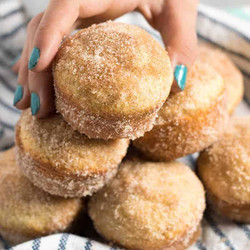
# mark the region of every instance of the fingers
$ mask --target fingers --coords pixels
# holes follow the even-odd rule
[[[52,74],[50,68],[41,72],[36,72],[28,71],[27,82],[28,87],[30,96],[29,97],[31,110],[32,114],[39,118],[45,117],[49,114],[54,110],[54,102],[53,87]],[[43,19],[43,12],[41,15],[33,20],[29,25],[28,36],[29,40],[28,45],[27,59],[25,68],[28,69],[28,57],[32,48],[34,41],[34,37],[38,30]]]
[[[30,106],[33,115],[37,116],[39,118],[44,117],[54,110],[54,103],[53,88],[51,72],[51,63],[56,53],[64,35],[69,31],[79,15],[79,5],[77,0],[72,4],[73,1],[63,0],[51,0],[51,1],[45,13],[42,13],[32,19],[28,26],[27,39],[21,58],[17,64],[13,68],[14,70],[18,70],[18,83],[14,99],[14,105],[20,109],[24,109]],[[89,15],[89,13],[85,11],[85,15]],[[96,4],[99,1],[95,0]]]
[[[18,73],[20,65],[20,60],[21,54],[20,54],[17,56],[16,57],[12,62],[11,64],[12,66],[12,70],[14,73]]]
[[[74,23],[78,17],[79,11],[79,1],[57,0],[52,0],[48,6],[43,16],[34,36],[30,49],[29,70],[33,71],[38,72],[48,69],[56,53],[65,34],[69,32]]]
[[[51,71],[47,71],[49,72],[30,72],[29,75],[29,87],[31,95],[31,104],[30,104],[32,115],[34,115],[38,118],[42,118],[47,116],[55,110],[54,103],[54,94],[52,75]]]
[[[81,6],[79,4],[80,1],[76,0],[72,5],[73,1],[63,0],[52,0],[40,21],[33,36],[30,41],[29,46],[29,62],[28,66],[29,70],[28,79],[31,103],[30,103],[32,114],[39,118],[45,117],[54,110],[54,104],[53,87],[51,75],[51,64],[53,59],[57,52],[64,35],[68,33],[71,29],[78,17],[84,18],[105,13],[105,11],[110,10],[111,4],[115,1],[111,0],[101,2],[97,0],[81,1]],[[118,0],[115,7],[112,5],[112,13],[117,6],[118,10]],[[111,17],[111,14],[107,15]]]
[[[184,1],[178,0],[168,0],[166,2],[164,10],[163,9],[162,23],[160,27],[160,31],[164,42],[169,51],[170,56],[173,60],[172,61],[173,65],[176,65],[181,62],[186,64],[186,66],[191,66],[196,56],[196,47],[197,43],[196,30],[196,24],[197,10],[198,0],[188,0]]]
[[[196,21],[198,1],[196,0],[187,0],[183,1],[179,0],[165,0],[161,12],[157,17],[155,23],[156,28],[160,31],[165,45],[170,57],[172,66],[174,70],[174,78],[175,80],[173,85],[172,90],[177,91],[184,90],[186,82],[187,71],[195,60],[197,53]]]
[[[69,34],[71,30],[78,18],[82,19],[97,17],[97,19],[105,20],[108,17],[116,17],[127,12],[125,7],[132,2],[135,0],[129,0],[127,5],[124,7],[118,0],[107,0],[103,1],[95,0],[77,0],[73,1],[65,0],[51,0],[47,8],[36,32],[30,53],[29,64],[29,69],[35,72],[39,72],[48,69],[65,35]]]
[[[174,77],[175,81],[172,87],[172,91],[184,90],[186,83],[187,75],[187,71],[194,61],[196,57],[197,53],[197,46],[196,25],[197,7],[198,1],[195,0],[177,1],[170,0],[168,3],[166,15],[164,20],[166,20],[166,24],[162,27],[160,31],[165,45],[168,50],[174,72]]]
[[[18,62],[14,67],[18,67],[18,82],[14,97],[13,103],[17,108],[22,110],[28,108],[30,105],[30,93],[28,81],[29,72],[28,69],[28,64],[29,48],[35,32],[37,27],[40,22],[42,15],[43,14],[39,14],[39,15],[32,19],[32,20],[28,25],[27,32],[27,36],[23,50],[20,58]]]
[[[14,97],[13,103],[17,108],[22,110],[28,108],[30,104],[30,95],[28,83],[28,71],[27,62],[26,64],[28,57],[28,39],[27,39],[19,61],[18,64],[19,65],[15,65],[17,69],[18,66],[18,82],[17,87],[15,92]]]
[[[32,115],[34,115],[38,118],[42,118],[47,116],[54,111],[54,92],[51,68],[51,63],[56,53],[64,36],[71,28],[78,16],[78,11],[79,7],[77,5],[78,1],[75,1],[75,4],[72,4],[72,1],[62,0],[52,0],[44,14],[42,16],[40,21],[37,25],[33,36],[30,40],[28,56],[30,54],[28,65],[29,71],[28,78],[28,82],[30,93],[30,104]]]
[[[15,73],[18,73],[20,66],[20,60],[18,60],[18,61],[14,63],[12,67],[12,71]]]

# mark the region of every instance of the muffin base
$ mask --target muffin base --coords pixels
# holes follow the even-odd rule
[[[132,143],[139,151],[143,153],[145,158],[156,161],[170,161],[180,157],[200,151],[212,144],[212,143],[218,139],[225,126],[227,120],[226,103],[225,93],[223,92],[217,100],[209,109],[204,111],[198,109],[192,116],[184,115],[179,118],[171,117],[167,120],[161,121],[161,116],[157,121],[157,123],[152,130],[148,132],[141,138],[139,138]]]
[[[202,228],[200,224],[197,224],[199,225],[192,228],[192,229],[187,232],[184,233],[182,237],[178,240],[176,241],[170,246],[159,248],[154,248],[156,247],[150,248],[133,248],[128,246],[124,246],[120,245],[122,247],[129,248],[127,249],[148,250],[153,250],[151,249],[158,250],[182,250],[187,248],[196,242],[199,238],[201,236]],[[119,243],[111,240],[111,245],[119,245]],[[97,232],[101,235],[102,235],[99,231],[95,228]]]
[[[209,192],[207,192],[207,199],[213,210],[218,214],[222,216],[231,220],[236,221],[242,223],[250,223],[250,204],[244,204],[240,205],[236,204],[231,204],[227,202],[220,199],[214,195]]]
[[[110,180],[114,177],[117,171],[117,167],[116,165],[109,168],[109,171],[104,173],[97,173],[87,177],[77,176],[77,173],[73,175],[58,172],[49,165],[42,162],[38,159],[33,158],[29,153],[24,152],[22,148],[17,143],[16,150],[17,162],[23,173],[34,185],[47,192],[54,195],[65,197],[81,197],[93,194],[93,193],[101,188]]]
[[[35,234],[34,237],[30,236],[26,236],[20,233],[15,232],[11,230],[8,230],[0,226],[0,233],[3,238],[11,245],[15,245],[34,239],[32,238],[36,238]]]
[[[113,139],[117,139],[128,138],[133,140],[144,135],[145,132],[151,130],[154,124],[158,111],[163,103],[158,105],[155,109],[141,115],[137,114],[136,117],[132,115],[127,117],[122,117],[118,118],[113,116],[106,115],[102,116],[96,116],[83,111],[75,105],[74,105],[64,96],[55,88],[56,98],[56,106],[57,110],[61,113],[64,119],[70,124],[73,129],[78,131],[84,134],[90,138],[105,139],[103,140]]]
[[[164,248],[161,250],[182,250],[187,248],[196,242],[199,238],[201,234],[202,230],[201,225],[197,225],[199,226],[194,229],[197,229],[193,232],[190,232],[185,235],[182,239],[178,241],[170,247]]]

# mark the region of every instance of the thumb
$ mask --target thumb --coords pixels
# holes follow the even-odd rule
[[[196,24],[197,10],[198,0],[188,0],[184,1],[176,0],[167,0],[163,11],[161,15],[161,23],[159,29],[161,33],[163,41],[169,54],[174,72],[174,82],[172,86],[172,91],[176,92],[185,89],[187,74],[188,69],[190,68],[194,61],[197,55],[197,45]]]

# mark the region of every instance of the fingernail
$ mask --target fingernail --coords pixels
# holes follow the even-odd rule
[[[185,65],[181,64],[175,67],[174,76],[177,83],[180,89],[183,90],[185,89],[187,74],[187,67]]]
[[[28,65],[29,69],[29,70],[34,68],[37,64],[40,56],[40,49],[35,47],[34,49],[33,47],[33,49],[30,56]]]
[[[22,85],[18,84],[16,88],[14,96],[13,105],[17,105],[15,104],[20,101],[22,99],[23,95],[23,89]]]
[[[35,93],[31,93],[31,111],[32,115],[35,115],[38,111],[40,107],[40,101],[39,96]]]
[[[20,54],[18,55],[12,60],[11,65],[12,66],[16,64],[16,63],[19,59],[21,55]]]

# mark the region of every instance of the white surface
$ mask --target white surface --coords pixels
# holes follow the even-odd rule
[[[29,16],[33,16],[37,14],[45,9],[49,0],[21,0],[25,5],[26,6],[26,10]],[[200,0],[201,3],[205,3],[207,4],[216,6],[221,7],[235,7],[237,6],[249,4],[250,0]]]

